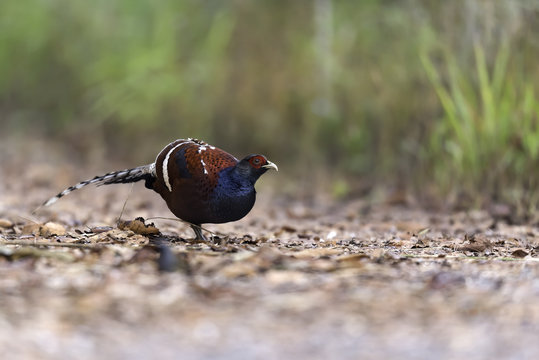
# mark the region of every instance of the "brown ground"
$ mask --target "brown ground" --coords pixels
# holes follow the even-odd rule
[[[48,156],[34,154],[28,164],[5,152],[0,165],[0,350],[11,359],[149,359],[216,359],[284,359],[288,358],[337,359],[413,358],[418,359],[539,359],[539,228],[529,225],[508,225],[482,212],[434,213],[415,208],[351,201],[336,204],[320,199],[308,201],[270,195],[277,181],[263,178],[259,187],[259,200],[249,217],[236,223],[206,226],[222,233],[218,246],[191,242],[192,231],[180,222],[152,219],[162,236],[147,236],[116,228],[115,221],[131,188],[127,184],[80,190],[34,216],[29,212],[49,196],[94,172],[43,159]],[[170,215],[159,197],[137,184],[133,190],[122,219]],[[169,244],[160,254],[156,248],[159,243]]]

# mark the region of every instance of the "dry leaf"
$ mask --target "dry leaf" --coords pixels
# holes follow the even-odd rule
[[[493,248],[493,245],[487,237],[483,235],[474,235],[470,236],[466,236],[466,238],[470,243],[462,246],[457,249],[463,251],[477,252],[480,253]]]
[[[516,257],[523,258],[527,256],[528,254],[529,253],[522,249],[517,249],[511,253],[511,255]]]
[[[284,225],[281,227],[281,231],[284,232],[286,232],[293,233],[297,231],[297,229],[289,225]]]
[[[118,224],[118,228],[121,230],[130,230],[137,234],[142,235],[156,235],[161,232],[155,227],[153,223],[145,224],[144,220],[141,216],[132,221],[120,221]]]
[[[430,247],[430,241],[427,239],[423,238],[419,238],[414,245],[412,245],[411,249],[421,248],[425,248]]]
[[[48,238],[52,236],[62,236],[66,234],[66,230],[65,227],[59,224],[51,222],[48,222],[40,228],[40,235],[46,238]]]
[[[15,225],[10,220],[4,219],[0,219],[0,228],[11,228]]]
[[[485,244],[468,244],[463,246],[462,246],[458,249],[461,251],[466,251],[475,252],[479,253],[484,251],[487,248],[483,245]]]

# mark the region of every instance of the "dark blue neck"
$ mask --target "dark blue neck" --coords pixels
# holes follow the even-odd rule
[[[229,194],[240,195],[246,195],[250,193],[254,190],[254,185],[258,178],[253,175],[255,174],[246,173],[236,166],[230,167],[223,170],[219,173],[219,187],[223,190],[227,191]]]
[[[254,204],[256,196],[256,192],[254,186],[256,179],[251,176],[246,176],[242,171],[238,171],[238,167],[231,167],[222,170],[219,174],[219,179],[217,185],[211,195],[210,205],[212,209],[213,217],[208,222],[219,223],[238,220],[245,216],[250,211]]]

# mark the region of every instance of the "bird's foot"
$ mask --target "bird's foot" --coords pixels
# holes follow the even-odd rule
[[[195,242],[200,242],[205,244],[215,251],[227,251],[228,249],[226,246],[226,240],[218,236],[213,236],[209,239],[203,235],[201,227],[193,224],[191,226],[196,235]]]
[[[204,235],[202,232],[202,228],[198,225],[193,224],[191,227],[195,233],[196,236],[195,240],[197,241],[206,242],[204,243],[208,242],[208,240]]]

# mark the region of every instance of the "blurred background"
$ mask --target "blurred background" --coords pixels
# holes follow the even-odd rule
[[[118,0],[71,1],[65,0],[1,0],[0,5],[0,140],[5,144],[38,144],[58,148],[83,169],[88,164],[122,163],[129,167],[151,162],[164,145],[177,138],[199,137],[240,157],[250,153],[264,153],[283,170],[279,175],[283,190],[307,185],[312,192],[322,189],[338,199],[362,195],[375,188],[404,193],[406,198],[445,205],[483,206],[494,203],[510,204],[522,212],[534,211],[538,199],[539,147],[539,0],[465,0],[443,1],[413,0],[314,1]]]

